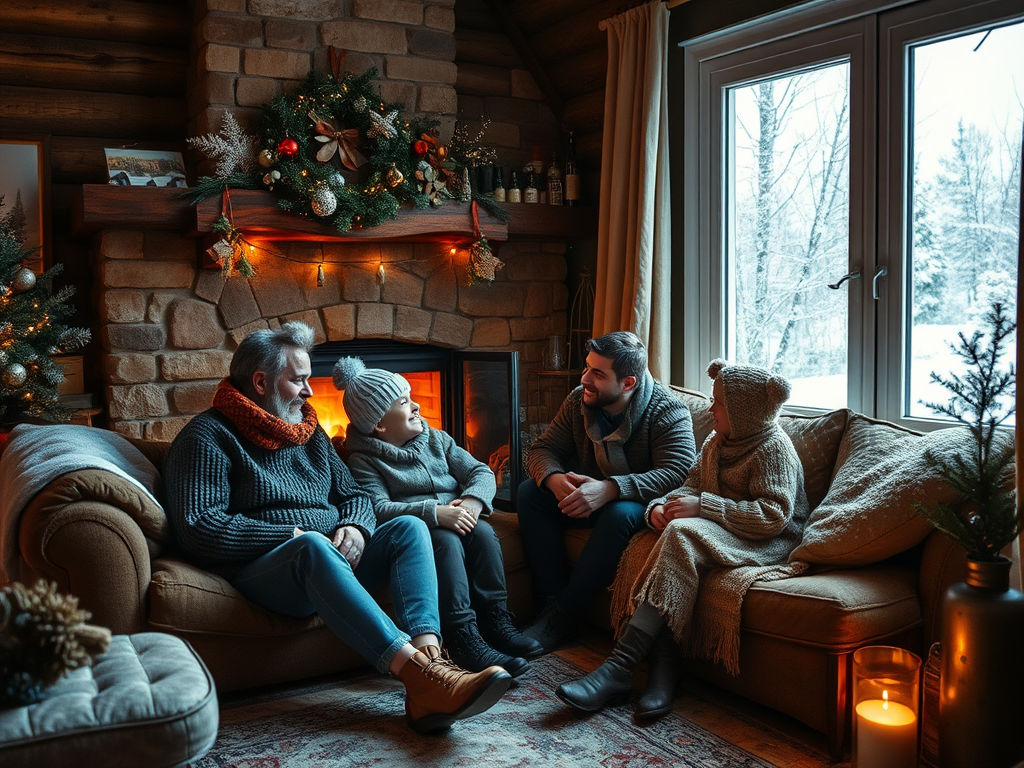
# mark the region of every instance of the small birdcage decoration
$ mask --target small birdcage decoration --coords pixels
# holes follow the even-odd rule
[[[570,323],[568,344],[569,350],[569,370],[580,370],[585,366],[586,354],[586,344],[592,336],[595,296],[595,292],[589,270],[583,270],[580,275],[580,282],[572,301],[569,319]]]

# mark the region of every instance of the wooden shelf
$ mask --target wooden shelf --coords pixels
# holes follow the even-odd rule
[[[386,221],[377,227],[344,233],[316,221],[281,210],[273,193],[257,190],[232,190],[231,199],[235,227],[269,241],[439,241],[472,238],[473,230],[469,203],[450,202],[437,208],[401,210],[395,219]],[[82,186],[73,208],[73,231],[78,235],[105,229],[151,229],[178,230],[195,237],[207,235],[221,211],[221,199],[209,199],[193,207],[179,196],[181,189],[146,187],[125,187],[96,184]],[[506,224],[480,208],[480,229],[489,240],[528,239],[565,240],[589,239],[597,236],[597,213],[595,209],[519,203],[501,205],[511,216]]]

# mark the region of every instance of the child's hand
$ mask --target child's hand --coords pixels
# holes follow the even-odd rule
[[[699,516],[701,504],[699,498],[694,496],[686,495],[672,498],[667,501],[664,506],[664,515],[667,521],[678,519],[695,517]]]
[[[446,505],[437,505],[435,511],[438,525],[456,532],[463,536],[471,532],[476,524],[476,519],[470,510],[462,506]]]
[[[473,497],[454,499],[450,504],[455,507],[460,507],[471,512],[474,518],[474,521],[478,521],[484,506],[482,501]]]
[[[664,513],[665,509],[664,505],[659,504],[652,508],[649,518],[651,526],[658,531],[662,531],[667,525],[668,521]]]

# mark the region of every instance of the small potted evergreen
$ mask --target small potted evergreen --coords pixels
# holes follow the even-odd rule
[[[918,505],[918,512],[967,551],[967,577],[946,591],[942,617],[939,750],[940,765],[945,768],[985,765],[1010,767],[1024,757],[1024,742],[1008,736],[1018,732],[1024,719],[1024,653],[1024,594],[1009,587],[1011,560],[999,553],[1019,535],[1021,528],[1014,487],[1014,443],[1012,430],[1001,426],[1016,410],[1006,400],[1015,396],[1015,371],[1012,364],[1004,368],[1001,361],[1016,326],[998,302],[986,316],[987,332],[977,331],[967,338],[962,332],[952,349],[967,365],[966,373],[943,376],[933,372],[931,378],[951,392],[949,403],[925,403],[928,407],[963,424],[971,432],[970,452],[939,455],[929,451],[924,458],[960,495],[955,504]]]

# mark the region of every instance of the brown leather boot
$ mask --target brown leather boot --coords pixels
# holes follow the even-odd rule
[[[417,733],[425,734],[446,729],[456,720],[467,718],[484,712],[497,702],[509,687],[511,680],[509,673],[501,667],[491,666],[478,673],[471,673],[458,667],[444,657],[436,647],[427,646],[416,653],[403,665],[396,676],[406,687],[406,720]]]

